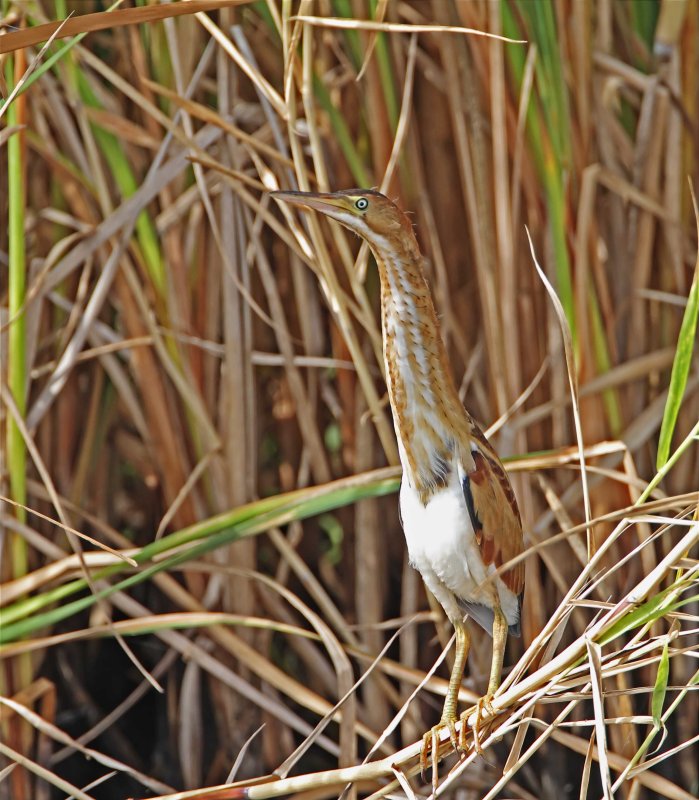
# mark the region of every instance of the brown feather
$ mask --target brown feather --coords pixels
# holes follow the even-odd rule
[[[477,446],[471,453],[475,468],[467,473],[477,519],[474,529],[484,563],[488,565],[493,564],[498,568],[523,552],[523,534],[520,515],[514,493],[504,468],[484,435],[473,422],[473,439]],[[500,575],[504,583],[515,595],[520,595],[524,588],[524,564],[520,562]]]
[[[449,474],[447,466],[454,454],[458,456],[465,479],[462,485],[482,559],[488,565],[502,566],[523,551],[522,527],[515,497],[506,474],[493,448],[461,404],[440,333],[438,320],[423,268],[423,259],[409,219],[391,200],[374,190],[353,189],[331,194],[296,192],[275,193],[278,199],[307,208],[315,209],[340,222],[368,242],[376,258],[381,282],[382,323],[387,383],[396,432],[400,445],[405,476],[423,504],[427,505],[434,492],[442,488]],[[520,562],[502,574],[503,583],[518,596],[524,586],[524,567]]]

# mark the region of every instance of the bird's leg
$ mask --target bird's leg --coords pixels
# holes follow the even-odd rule
[[[501,680],[501,676],[508,631],[508,623],[499,605],[494,610],[493,639],[493,645],[491,669],[486,698],[490,700],[499,687]]]
[[[424,776],[427,764],[427,756],[431,748],[432,786],[436,789],[438,773],[440,735],[444,728],[448,729],[453,747],[458,750],[459,745],[456,733],[456,728],[458,695],[470,646],[470,638],[462,620],[453,621],[456,637],[455,643],[456,648],[454,665],[451,674],[447,693],[440,722],[424,735],[420,759],[421,772]]]
[[[474,747],[480,753],[480,726],[484,709],[490,717],[494,716],[494,710],[491,705],[492,697],[499,687],[508,632],[508,625],[505,617],[499,605],[494,607],[492,661],[488,687],[485,695],[479,699],[476,708],[476,723],[474,727]],[[461,734],[463,747],[466,720],[462,718]]]

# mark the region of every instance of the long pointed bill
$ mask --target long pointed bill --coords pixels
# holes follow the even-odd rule
[[[334,211],[338,209],[344,210],[342,199],[334,196],[332,194],[296,191],[275,191],[269,193],[273,198],[280,201],[303,208],[313,209],[332,216]]]

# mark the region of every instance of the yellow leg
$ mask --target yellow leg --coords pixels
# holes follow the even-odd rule
[[[458,744],[455,725],[457,718],[458,695],[470,646],[470,637],[462,621],[454,622],[456,638],[455,643],[456,652],[454,664],[451,674],[447,693],[440,722],[424,735],[420,761],[421,770],[424,775],[427,764],[427,756],[431,749],[432,785],[436,789],[438,777],[438,773],[440,734],[447,727],[453,747],[457,750]]]
[[[494,716],[494,711],[491,704],[492,697],[499,687],[508,632],[508,625],[500,606],[495,606],[494,611],[492,661],[489,681],[486,693],[477,703],[476,712],[476,723],[474,727],[474,746],[480,753],[480,727],[484,708],[490,717]],[[464,749],[466,722],[462,717],[461,738],[460,744]]]
[[[493,640],[493,645],[491,669],[488,687],[486,697],[491,698],[499,687],[501,679],[501,675],[508,631],[508,625],[504,615],[499,606],[494,609]]]
[[[457,717],[456,713],[458,701],[458,694],[463,678],[463,674],[470,646],[470,637],[462,621],[454,624],[456,637],[455,642],[455,658],[441,719],[442,724],[453,723]]]

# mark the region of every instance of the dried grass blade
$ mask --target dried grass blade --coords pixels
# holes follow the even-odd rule
[[[572,336],[564,309],[552,285],[538,262],[529,230],[526,230],[533,262],[541,280],[549,295],[558,318],[563,338],[569,384],[570,388],[581,472],[581,476],[586,522],[589,525],[592,518],[589,491],[586,473],[585,462],[584,441],[582,431],[578,394],[578,384]],[[588,560],[597,551],[593,528],[589,526],[587,535],[588,539]]]
[[[11,412],[11,416],[21,434],[23,442],[31,456],[61,521],[71,546],[78,557],[85,582],[91,593],[91,598],[98,606],[102,604],[101,594],[98,589],[85,561],[80,539],[73,534],[52,480],[35,443],[29,432],[13,398],[4,385],[0,384],[0,395]],[[120,635],[114,630],[115,637],[121,648],[129,659],[148,682],[159,692],[165,691],[140,661]],[[111,627],[112,622],[109,614],[105,609],[105,614]]]
[[[415,67],[417,52],[417,36],[413,35],[410,40],[408,51],[408,58],[400,111],[399,119],[389,161],[381,181],[380,191],[386,193],[390,184],[401,153],[403,144],[408,131],[411,114]]]
[[[9,698],[0,696],[0,704],[9,708],[24,719],[38,731],[54,740],[70,747],[102,765],[120,772],[125,772],[138,780],[145,786],[154,791],[166,791],[170,789],[168,785],[144,775],[130,766],[90,748],[85,747],[58,727],[48,722],[41,716],[25,706]]]
[[[404,771],[397,765],[392,765],[392,771],[405,794],[408,800],[418,800],[418,796],[415,793]]]
[[[513,743],[503,769],[503,773],[508,773],[514,770],[519,761],[526,735],[531,725],[526,721],[517,727]]]
[[[586,638],[586,644],[588,656],[593,702],[599,766],[604,798],[608,800],[613,800],[613,794],[611,784],[611,776],[608,758],[603,696],[601,652],[601,647],[596,643]]]
[[[3,495],[0,495],[0,501],[7,503],[16,507],[21,508],[28,513],[63,529],[66,533],[70,533],[92,544],[97,548],[134,567],[138,566],[137,562],[130,556],[68,525],[61,521],[48,516],[26,505],[22,505]],[[4,596],[0,601],[0,606],[9,601]],[[3,596],[5,588],[8,584],[3,584]]]
[[[156,22],[171,17],[186,15],[249,3],[252,0],[189,0],[185,3],[152,5],[113,11],[105,11],[77,16],[70,19],[31,27],[8,33],[0,38],[0,54],[7,53],[20,49],[30,47],[54,37],[60,38],[123,26]]]
[[[312,732],[296,749],[274,772],[282,777],[286,778],[293,767],[315,741],[345,702],[362,684],[372,673],[397,638],[406,626],[402,626],[388,641],[366,670],[329,711],[323,717],[316,725]]]
[[[171,629],[162,629],[155,632],[160,639],[188,659],[195,659],[204,670],[224,684],[301,735],[307,735],[310,730],[310,725],[286,705],[253,685],[206,648],[199,645],[183,634]],[[271,685],[313,711],[323,713],[329,704],[313,692],[275,666],[227,629],[220,626],[213,626],[210,630],[215,641],[253,670]],[[171,600],[180,601],[183,607],[200,610],[201,606],[171,577],[164,575],[158,577],[158,587],[167,592]],[[123,612],[133,617],[152,614],[148,608],[124,593],[114,595],[113,603]],[[339,752],[336,744],[325,737],[320,737],[317,744],[336,757]]]
[[[264,95],[274,108],[277,114],[285,121],[288,117],[288,110],[282,98],[266,79],[259,70],[255,68],[240,52],[233,43],[205,13],[196,13],[196,18],[218,43],[226,53],[248,77],[256,88]]]
[[[348,656],[337,638],[325,621],[297,596],[273,579],[259,573],[253,576],[278,593],[291,605],[304,616],[315,629],[330,657],[337,676],[337,688],[341,698],[333,709],[329,711],[303,744],[311,745],[318,737],[327,723],[334,718],[337,710],[344,705],[344,710],[340,718],[340,767],[347,764],[342,762],[354,761],[356,757],[356,742],[354,734],[357,714],[356,710],[357,700],[355,694],[356,686],[363,681],[364,676],[355,684],[353,670]]]
[[[61,778],[43,766],[32,760],[0,741],[0,753],[16,765],[20,766],[44,780],[49,784],[64,792],[69,796],[73,796],[78,800],[96,800],[93,796],[89,795],[65,780]]]
[[[254,739],[263,731],[265,724],[263,723],[250,735],[241,748],[229,773],[227,779],[227,783],[231,783],[234,782],[236,774],[244,762],[244,759],[249,748]]]
[[[403,719],[415,697],[424,689],[432,677],[433,677],[444,660],[452,645],[451,639],[425,675],[415,682],[415,688],[410,694],[387,727],[382,733],[367,754],[363,763],[367,763],[371,758],[383,745],[385,741],[393,732]],[[404,625],[401,629],[402,632],[408,625]],[[446,686],[443,694],[446,694]]]
[[[649,771],[638,774],[637,778],[643,786],[660,795],[675,800],[696,800],[695,796],[663,776]],[[567,747],[571,750],[584,756],[590,744],[587,740],[563,730],[559,729],[554,731],[552,738]],[[616,771],[622,771],[626,765],[628,759],[616,753],[608,752],[610,767]],[[593,749],[593,758],[598,758],[598,749],[595,745]]]
[[[0,106],[0,120],[16,96],[22,91],[26,90],[30,84],[29,79],[41,60],[46,51],[68,21],[69,17],[61,23],[51,36],[45,43],[39,52],[33,59],[21,78],[16,82],[9,95]],[[0,41],[0,52],[2,52],[2,41]]]
[[[510,38],[471,28],[443,25],[391,23],[374,21],[302,15],[291,17],[297,21],[320,27],[353,30],[380,31],[394,33],[446,33],[469,34],[494,39],[498,39],[505,42],[515,44],[525,44],[527,40]]]
[[[531,758],[559,728],[560,723],[568,717],[578,705],[579,699],[574,699],[567,704],[550,724],[546,726],[541,734],[529,747],[514,765],[512,771],[503,774],[487,793],[483,796],[483,800],[494,800],[509,781]],[[457,768],[452,774],[456,778],[462,770]],[[462,762],[461,767],[465,764]],[[518,711],[521,713],[522,709]]]
[[[286,167],[293,166],[291,160],[273,147],[254,135],[249,134],[207,106],[185,97],[171,89],[147,78],[141,78],[141,83],[152,91],[158,93],[172,102],[192,116],[205,122],[221,128],[247,145]]]
[[[164,163],[152,176],[151,180],[145,181],[142,186],[94,229],[92,236],[80,243],[62,258],[48,276],[44,285],[45,292],[58,286],[62,281],[112,237],[121,232],[163,189],[190,165],[185,151],[181,151]],[[196,134],[194,144],[204,150],[222,137],[222,130],[207,126]]]
[[[585,757],[581,779],[580,792],[579,796],[581,800],[587,800],[590,775],[593,757],[595,736],[593,731]]]

